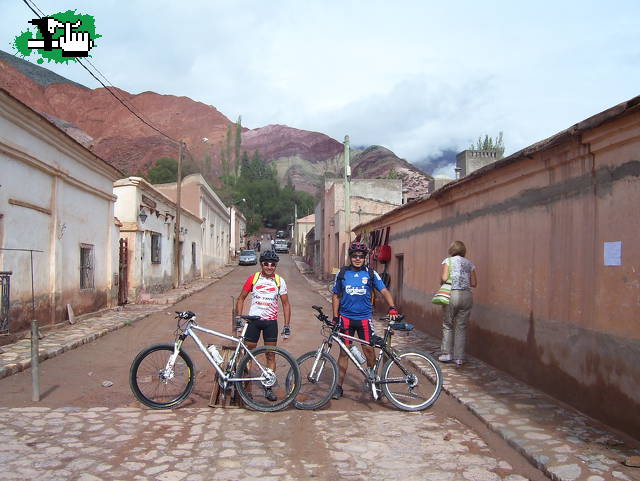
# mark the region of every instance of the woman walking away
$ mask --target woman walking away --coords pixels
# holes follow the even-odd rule
[[[442,350],[443,354],[438,357],[441,362],[448,362],[455,361],[456,366],[461,366],[465,360],[466,329],[473,303],[471,288],[477,286],[477,278],[475,265],[465,257],[466,253],[466,245],[461,241],[454,241],[448,249],[449,257],[443,260],[442,264],[441,283],[451,282],[451,296],[449,304],[443,306],[443,329]]]

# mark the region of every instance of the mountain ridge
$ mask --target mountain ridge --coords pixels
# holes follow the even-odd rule
[[[184,96],[164,95],[149,91],[133,94],[115,87],[108,87],[157,128],[171,137],[170,139],[141,122],[104,87],[91,89],[0,50],[0,86],[32,108],[53,118],[48,118],[57,126],[78,138],[98,155],[129,175],[144,173],[161,157],[178,158],[178,145],[173,139],[181,139],[188,147],[186,155],[191,157],[206,177],[216,183],[222,172],[221,151],[226,142],[228,128],[234,134],[236,125],[214,107]],[[243,129],[241,149],[251,156],[256,151],[277,170],[280,179],[284,182],[290,179],[298,190],[315,193],[327,171],[336,176],[342,169],[344,146],[324,133],[303,130],[283,125],[274,124],[252,129]],[[430,176],[416,168],[387,149],[368,147],[364,156],[360,150],[353,150],[351,166],[354,177],[373,178],[397,175],[405,181],[411,198],[424,195]]]

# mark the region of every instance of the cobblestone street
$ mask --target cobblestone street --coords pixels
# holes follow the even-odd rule
[[[527,478],[514,474],[510,464],[495,458],[483,440],[458,421],[431,413],[378,412],[374,415],[366,411],[335,411],[305,412],[290,410],[281,413],[265,414],[236,409],[184,409],[162,412],[130,408],[107,409],[103,408],[77,409],[20,408],[0,410],[0,450],[1,478],[5,480],[157,480],[161,481],[248,480],[350,479],[355,480],[418,480],[523,481]]]
[[[345,397],[318,411],[299,411],[291,407],[279,413],[260,413],[245,409],[207,408],[213,380],[203,358],[190,342],[186,349],[196,362],[197,380],[193,393],[182,405],[171,411],[155,411],[139,407],[128,386],[128,369],[135,354],[144,347],[157,342],[171,342],[174,328],[173,310],[194,309],[202,326],[227,331],[231,298],[254,268],[226,268],[215,278],[159,296],[148,304],[108,312],[47,333],[41,343],[41,402],[31,402],[28,340],[3,347],[0,386],[0,480],[190,480],[401,480],[536,481],[638,481],[640,470],[623,464],[640,453],[637,442],[616,433],[474,358],[461,369],[442,364],[445,391],[435,405],[426,411],[411,413],[396,410],[388,401],[372,402],[352,368],[345,381]],[[310,309],[311,304],[328,305],[327,285],[303,277],[287,255],[278,269],[288,282],[294,315],[292,339],[281,345],[296,356],[315,348],[320,341],[319,326]],[[415,331],[394,335],[393,344],[400,349],[414,347],[431,352],[438,350],[438,341]]]

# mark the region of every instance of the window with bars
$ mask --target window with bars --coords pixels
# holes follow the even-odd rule
[[[161,264],[161,234],[157,233],[151,233],[151,262],[154,264]]]
[[[90,289],[94,288],[94,246],[87,244],[80,244],[80,289]]]

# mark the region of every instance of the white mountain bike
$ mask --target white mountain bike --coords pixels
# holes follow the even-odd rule
[[[184,342],[189,336],[193,339],[201,352],[218,373],[218,381],[224,393],[230,384],[234,382],[238,393],[246,405],[258,411],[275,411],[283,409],[293,402],[300,388],[300,373],[295,359],[284,349],[273,346],[262,346],[250,351],[243,342],[249,321],[259,320],[260,316],[237,316],[247,321],[241,328],[240,338],[227,335],[217,331],[198,326],[196,322],[196,314],[190,311],[176,312],[177,326],[174,343],[153,345],[141,351],[133,361],[130,371],[130,386],[137,399],[146,406],[157,409],[165,409],[177,406],[187,398],[193,389],[195,380],[195,371],[193,361],[182,348]],[[236,347],[229,361],[225,364],[215,349],[210,352],[195,332],[198,331],[213,335],[235,343]]]

